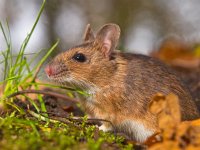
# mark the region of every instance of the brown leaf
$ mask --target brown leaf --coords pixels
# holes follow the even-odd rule
[[[162,139],[161,138],[159,133],[156,133],[154,134],[147,139],[144,143],[144,145],[147,145],[149,147],[155,144],[156,143],[161,142]]]
[[[67,112],[71,112],[74,111],[74,107],[72,106],[63,106],[62,109]]]
[[[164,141],[166,142],[156,144],[152,146],[149,148],[147,149],[150,150],[180,150],[178,143],[179,142],[174,141],[176,142],[172,141]]]
[[[160,128],[164,127],[166,123],[172,124],[177,123],[179,123],[181,120],[181,116],[179,104],[178,98],[177,96],[173,94],[168,94],[170,95],[165,96],[159,93],[158,94],[154,96],[153,100],[150,102],[149,107],[149,111],[154,114],[158,116],[158,121],[161,126],[159,126]]]
[[[170,149],[178,150],[187,149],[191,150],[200,149],[200,119],[199,119],[192,121],[187,121],[181,122],[181,116],[178,98],[176,95],[172,94],[166,95],[168,96],[164,96],[161,94],[157,94],[153,99],[150,104],[149,107],[149,111],[156,115],[157,115],[159,128],[161,129],[161,133],[160,134],[162,138],[162,141],[157,141],[153,142],[148,145],[150,150],[155,150]]]
[[[182,40],[176,38],[172,38],[172,37],[167,39],[162,42],[160,47],[158,51],[157,52],[153,52],[152,55],[153,56],[158,58],[166,63],[176,67],[186,68],[187,69],[191,69],[196,68],[200,66],[200,58],[195,53],[194,46],[190,45],[186,42]]]
[[[179,100],[177,96],[173,94],[170,94],[166,96],[167,105],[166,108],[167,106],[166,110],[170,113],[169,114],[173,119],[173,121],[177,122],[175,123],[180,123],[181,121],[181,114],[180,109]]]
[[[164,141],[165,140],[172,139],[174,138],[174,133],[176,129],[177,124],[179,124],[181,119],[179,104],[178,98],[176,95],[172,94],[165,96],[159,93],[156,95],[155,95],[149,106],[149,111],[154,114],[157,115],[158,121],[158,125],[162,132]]]
[[[166,106],[165,96],[160,93],[158,93],[152,98],[154,99],[150,102],[149,107],[149,111],[154,114],[157,115],[163,110]]]
[[[197,120],[190,121],[192,126],[199,126],[200,128],[200,119],[195,119]]]

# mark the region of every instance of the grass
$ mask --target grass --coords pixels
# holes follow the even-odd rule
[[[90,149],[94,150],[97,149],[113,149],[117,148],[124,149],[132,149],[132,144],[123,144],[124,140],[122,137],[117,137],[110,133],[105,133],[99,130],[93,125],[88,125],[86,117],[82,118],[82,121],[77,122],[69,119],[67,123],[57,120],[50,119],[47,114],[46,106],[41,95],[39,93],[37,98],[40,103],[37,103],[30,97],[23,95],[25,99],[29,101],[31,105],[35,108],[35,112],[25,109],[15,104],[16,97],[8,98],[9,95],[24,90],[28,90],[32,88],[36,90],[40,90],[38,86],[42,83],[37,83],[36,81],[39,70],[47,58],[58,45],[58,41],[51,47],[43,58],[32,68],[30,67],[38,56],[42,50],[39,53],[32,55],[31,59],[27,58],[27,54],[25,52],[28,44],[44,9],[45,4],[45,0],[44,0],[42,4],[37,17],[30,32],[22,43],[18,54],[15,57],[12,52],[12,44],[8,22],[5,26],[0,22],[0,26],[7,46],[6,50],[1,52],[3,59],[0,63],[4,66],[3,81],[0,82],[1,88],[3,93],[0,98],[0,145],[1,149],[14,149],[18,150],[29,149],[35,150],[42,149]],[[42,84],[52,88],[62,88],[64,87],[48,84]],[[71,93],[74,89],[70,92],[69,88],[67,88],[69,96]],[[77,90],[78,93],[84,95],[85,93]],[[41,116],[41,112],[45,114]]]
[[[1,23],[0,24],[1,29],[3,33],[7,46],[7,50],[2,52],[2,56],[4,57],[4,61],[1,63],[4,63],[4,74],[3,83],[2,81],[3,87],[4,99],[9,95],[18,91],[21,89],[27,89],[34,85],[37,90],[37,84],[35,84],[35,79],[37,75],[38,74],[35,74],[36,70],[41,66],[46,59],[51,53],[55,48],[57,46],[58,42],[57,42],[50,48],[48,52],[38,64],[32,69],[30,67],[31,63],[33,63],[33,61],[38,54],[36,54],[29,62],[25,54],[25,51],[28,43],[38,22],[44,8],[45,1],[44,1],[34,24],[30,32],[25,39],[21,45],[21,47],[17,56],[13,58],[12,51],[12,46],[8,23],[7,26],[7,30],[9,34],[7,36],[5,29]],[[40,101],[40,108],[35,104],[33,100],[31,100],[31,102],[39,113],[40,109],[42,111],[46,111],[46,109],[43,101],[42,100],[41,96],[39,94],[38,98]]]

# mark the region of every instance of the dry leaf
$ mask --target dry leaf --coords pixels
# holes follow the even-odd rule
[[[159,93],[154,96],[152,101],[150,102],[149,107],[149,111],[154,114],[157,115],[163,110],[166,106],[165,96],[163,94]]]
[[[164,40],[161,45],[158,51],[157,52],[153,52],[151,55],[158,58],[166,63],[176,67],[186,68],[187,69],[191,69],[196,68],[200,66],[200,59],[198,55],[194,53],[196,53],[196,52],[194,48],[195,47],[188,44],[182,40],[174,38],[169,38],[165,40]]]
[[[154,114],[157,115],[158,119],[159,127],[162,128],[160,129],[165,128],[166,124],[174,126],[174,124],[180,123],[181,119],[181,115],[180,110],[178,98],[177,96],[173,94],[168,94],[170,95],[165,96],[159,93],[158,94],[154,96],[153,100],[150,102],[149,107],[149,111]]]
[[[154,145],[153,146],[148,148],[150,150],[179,150],[179,147],[178,142],[170,141],[166,141],[162,143],[158,143]]]
[[[173,119],[173,121],[177,122],[175,123],[180,123],[181,121],[181,113],[180,109],[179,100],[177,96],[173,94],[170,94],[166,96],[166,100],[167,104],[166,109],[170,114],[169,114]]]
[[[195,119],[197,120],[190,121],[192,126],[199,126],[200,128],[200,119]]]
[[[188,150],[193,150],[200,149],[200,119],[199,119],[192,121],[187,121],[181,122],[181,116],[178,97],[176,95],[172,94],[166,95],[168,96],[164,96],[161,94],[157,94],[153,99],[150,104],[149,107],[149,111],[156,115],[157,114],[159,127],[161,130],[160,137],[161,135],[162,140],[153,142],[149,145],[148,145],[150,150],[161,150],[166,149],[173,150],[180,150],[184,149]]]

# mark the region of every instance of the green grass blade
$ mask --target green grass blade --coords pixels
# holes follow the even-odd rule
[[[23,54],[31,37],[33,33],[33,32],[35,29],[36,25],[37,25],[42,13],[43,12],[46,0],[43,0],[43,2],[40,9],[36,19],[32,28],[30,32],[22,44],[22,46],[21,46],[19,54],[21,54]],[[17,57],[16,62],[17,64],[19,60],[20,60],[21,56],[19,55],[19,57]]]

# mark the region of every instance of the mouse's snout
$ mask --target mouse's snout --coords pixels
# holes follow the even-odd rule
[[[48,64],[45,68],[45,73],[49,76],[50,76],[55,73],[52,72],[54,72],[53,69],[54,68],[49,65]]]
[[[45,71],[48,77],[54,77],[64,75],[62,74],[68,71],[67,67],[63,64],[61,63],[62,64],[56,63],[57,64],[53,63],[48,64],[45,68]]]

